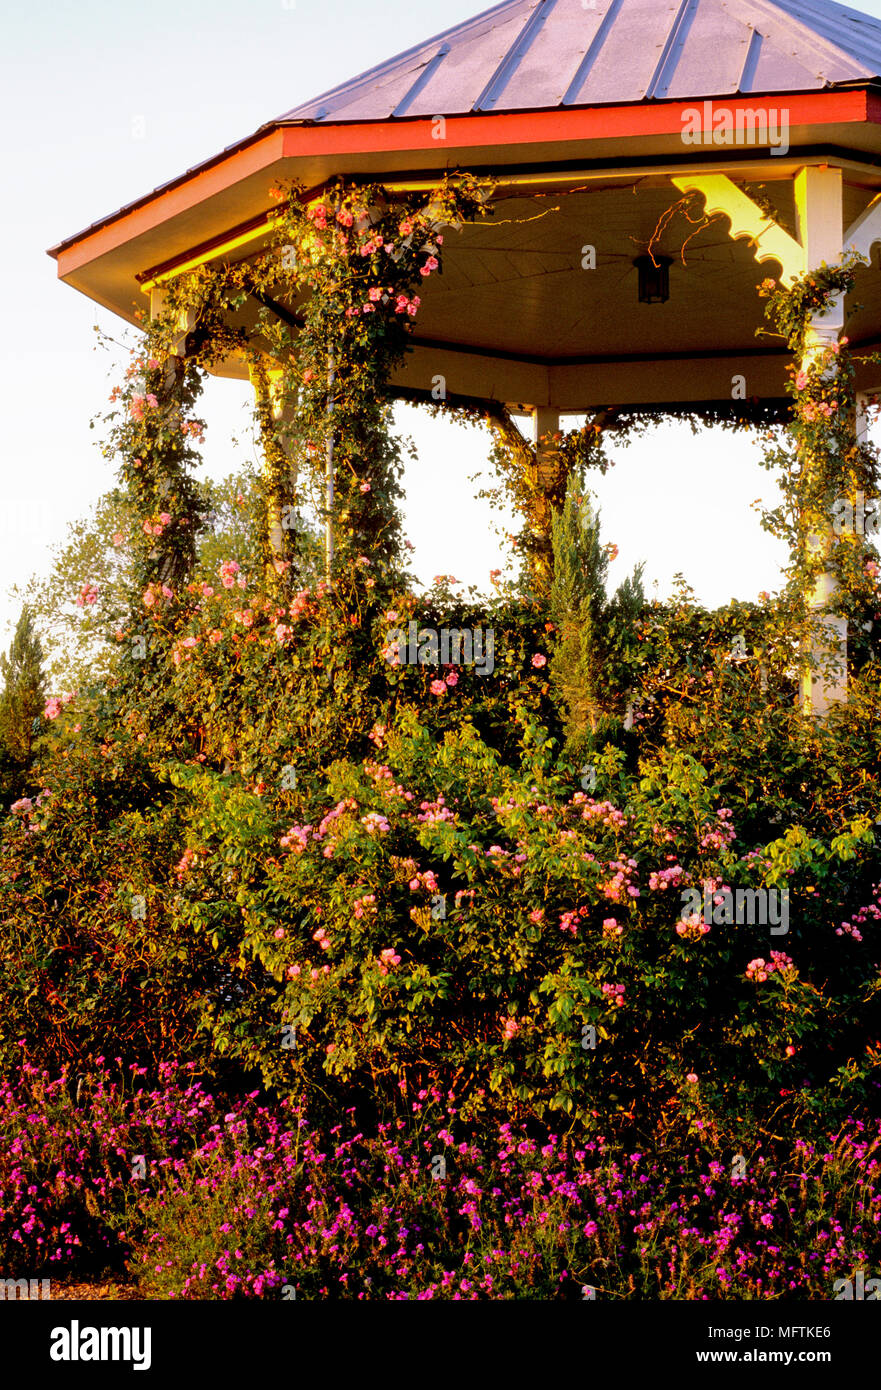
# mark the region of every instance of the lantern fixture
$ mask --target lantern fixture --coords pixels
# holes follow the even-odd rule
[[[638,272],[638,297],[640,303],[666,302],[669,297],[669,267],[672,263],[672,258],[664,255],[653,257],[648,254],[642,254],[634,259],[633,263]]]

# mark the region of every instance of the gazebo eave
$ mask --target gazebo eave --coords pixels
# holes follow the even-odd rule
[[[680,166],[713,158],[760,167],[763,180],[787,177],[786,164],[822,157],[853,161],[881,183],[881,96],[870,84],[851,89],[754,97],[728,105],[758,111],[788,111],[790,152],[774,158],[769,149],[696,149],[682,142],[684,117],[697,103],[681,101],[534,112],[489,113],[446,118],[445,138],[439,141],[435,122],[422,119],[338,124],[294,124],[269,127],[51,248],[61,279],[132,323],[140,300],[139,281],[152,267],[187,258],[195,247],[226,240],[238,228],[269,212],[268,186],[286,178],[316,189],[337,175],[381,182],[439,176],[446,169],[467,168],[502,176],[567,166],[581,171]]]

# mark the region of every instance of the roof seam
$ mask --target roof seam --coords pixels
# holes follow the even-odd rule
[[[609,32],[623,4],[623,0],[612,0],[568,88],[562,98],[561,105],[565,106],[574,104],[604,44]]]
[[[556,3],[556,0],[539,0],[524,26],[518,38],[508,51],[473,104],[472,109],[476,111],[490,110],[527,52],[537,34]]]
[[[655,70],[647,86],[644,94],[646,99],[665,96],[695,16],[699,0],[682,0]],[[669,76],[664,75],[669,65]]]
[[[426,64],[421,73],[392,112],[392,117],[401,117],[405,115],[408,108],[432,78],[446,56],[451,50],[449,43],[444,43]]]
[[[742,93],[752,93],[752,83],[754,79],[760,57],[763,40],[763,36],[758,29],[753,28],[737,90]]]

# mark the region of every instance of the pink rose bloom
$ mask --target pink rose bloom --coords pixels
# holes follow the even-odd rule
[[[804,389],[807,384],[808,377],[806,372],[802,369],[798,373],[795,379],[796,388],[800,390]]]
[[[198,644],[198,638],[194,636],[190,636],[182,640],[182,647],[190,649],[195,648]]]
[[[115,547],[120,546],[123,542],[124,538],[123,533],[115,532],[112,538],[112,542]]]
[[[368,300],[372,303],[376,303],[380,301],[382,296],[382,290],[378,287],[373,287],[368,292]]]
[[[239,575],[236,580],[236,583],[239,588],[243,590],[245,589],[247,584],[247,578],[243,575]]]
[[[245,627],[249,627],[253,626],[253,614],[249,609],[242,614],[242,621]]]
[[[43,714],[47,719],[54,720],[60,712],[61,708],[61,702],[57,697],[52,697],[47,702],[44,708]]]
[[[209,641],[211,645],[215,645],[221,641],[223,636],[222,632],[216,628],[208,634]]]
[[[371,485],[369,482],[365,482],[360,485],[359,491],[363,494],[369,493],[371,490]]]
[[[209,585],[203,583],[201,587],[201,591],[204,597],[210,597],[214,595],[215,591],[213,587]]]
[[[152,607],[155,601],[155,596],[151,589],[146,589],[142,597],[142,601],[145,606]]]
[[[431,693],[437,696],[445,695],[447,687],[444,681],[437,679],[432,682],[430,688]]]
[[[286,642],[291,639],[292,633],[291,628],[283,624],[278,624],[275,629],[275,635],[277,642],[282,643]]]
[[[165,598],[169,599],[173,598],[173,590],[169,587],[167,585],[163,585],[161,591]]]
[[[159,519],[163,526],[167,526],[171,522],[171,518],[170,513],[164,512],[160,514]]]
[[[158,402],[156,396],[149,392],[146,396],[146,403],[149,407],[154,408],[158,407]]]
[[[689,1072],[686,1077],[686,1081],[692,1084],[697,1083],[698,1079],[697,1073]]]
[[[273,934],[275,939],[279,940],[285,937],[285,929],[282,927],[278,927]]]
[[[454,671],[450,671],[445,678],[445,682],[447,686],[452,687],[456,685],[459,679],[458,674]]]
[[[25,811],[29,812],[34,804],[30,798],[25,797],[13,803],[10,807],[10,810],[14,815],[20,811]]]
[[[542,654],[538,653],[538,654],[533,655],[531,663],[533,667],[539,669],[544,667],[547,663],[547,658]]]

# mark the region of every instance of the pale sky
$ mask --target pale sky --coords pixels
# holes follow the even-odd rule
[[[5,194],[1,234],[4,265],[2,371],[4,505],[0,511],[0,646],[6,647],[17,612],[8,598],[8,587],[47,567],[49,546],[113,484],[113,468],[102,458],[88,420],[104,409],[112,383],[107,354],[97,350],[93,324],[118,335],[126,326],[61,281],[45,249],[250,133],[263,122],[487,7],[478,0],[446,0],[442,7],[405,0],[154,0],[148,5],[105,0],[58,0],[50,5],[7,6],[2,21],[0,118]],[[703,602],[713,605],[777,587],[780,550],[759,526],[749,502],[768,493],[768,476],[755,465],[756,446],[721,431],[693,439],[687,428],[670,425],[622,453],[620,465],[596,483],[606,538],[620,546],[610,579],[617,584],[638,560],[645,560],[648,593],[668,594],[673,573],[682,571]],[[419,446],[420,463],[407,469],[406,530],[416,547],[413,566],[424,581],[441,571],[486,589],[489,570],[506,562],[489,530],[494,515],[473,499],[468,477],[484,463],[490,442],[478,432],[401,407],[399,421]],[[246,437],[245,386],[212,380],[206,394],[206,469],[218,477],[237,465],[230,435]],[[866,0],[866,12],[881,14],[881,0]]]

